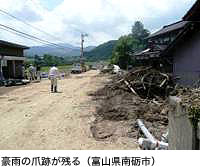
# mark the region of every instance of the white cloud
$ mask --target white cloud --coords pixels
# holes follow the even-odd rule
[[[196,0],[182,0],[180,4],[180,0],[65,0],[52,10],[50,11],[44,6],[42,6],[41,0],[1,0],[1,5],[0,9],[3,9],[13,14],[18,14],[18,16],[41,29],[62,39],[62,41],[76,44],[80,42],[80,31],[89,33],[89,36],[86,40],[85,45],[96,45],[100,43],[105,42],[111,39],[116,39],[122,35],[129,33],[132,25],[136,20],[141,20],[151,30],[157,29],[162,25],[180,19]],[[4,15],[0,15],[0,22],[20,30],[54,42],[60,42],[57,40],[53,39],[10,18]],[[34,45],[38,44],[14,35],[0,31],[0,38],[5,40],[23,43],[23,44]]]

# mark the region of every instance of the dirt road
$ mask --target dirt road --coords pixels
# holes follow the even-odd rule
[[[40,83],[36,83],[23,87],[21,87],[0,95],[0,149],[135,149],[136,146],[131,138],[123,137],[119,137],[117,140],[97,141],[93,138],[90,129],[90,125],[94,120],[95,103],[88,94],[89,92],[94,91],[101,87],[107,78],[105,77],[96,77],[98,71],[90,71],[86,73],[78,75],[74,75],[70,77],[59,81],[59,93],[49,93],[49,81],[45,80]]]

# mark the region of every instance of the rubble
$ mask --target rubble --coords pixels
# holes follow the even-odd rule
[[[183,88],[179,90],[177,95],[180,100],[180,105],[185,108],[188,113],[188,117],[192,125],[195,129],[197,129],[199,121],[200,121],[200,98],[199,93],[200,95],[200,89],[198,88]]]
[[[120,71],[122,71],[118,65],[108,65],[104,66],[101,70],[101,73],[105,73],[103,74],[107,73],[114,74],[118,74],[122,72]]]
[[[105,66],[101,69],[101,73],[105,73],[103,74],[107,73],[111,73],[113,69],[111,66]]]
[[[151,98],[149,99],[156,98],[164,98],[168,96],[171,91],[173,91],[175,86],[173,80],[171,76],[169,75],[153,69],[151,67],[148,67],[144,68],[140,68],[139,70],[135,70],[131,71],[124,76],[121,80],[119,80],[118,84],[123,84],[123,81],[125,84],[133,93],[138,95],[143,98]]]
[[[127,136],[131,136],[138,137],[143,134],[138,133],[138,129],[136,121],[138,119],[142,119],[152,135],[159,140],[161,140],[162,134],[166,132],[167,127],[168,123],[168,118],[167,114],[170,109],[170,107],[166,98],[171,91],[172,91],[174,86],[171,78],[169,75],[161,73],[155,70],[150,67],[146,68],[142,68],[131,71],[123,75],[116,75],[112,77],[110,82],[106,84],[103,88],[92,94],[94,100],[98,101],[99,105],[96,110],[96,119],[92,125],[93,130],[101,124],[104,121],[108,121],[113,122],[113,126],[117,127],[116,123],[127,122],[129,125],[129,131],[127,132]],[[106,134],[113,134],[111,135],[105,135],[106,137],[115,135],[115,134],[109,123],[109,128],[104,127]],[[93,131],[93,137],[97,139],[95,134],[98,134],[98,128],[96,128],[96,131]],[[112,129],[112,132],[108,133],[108,129]],[[102,133],[102,127],[101,129],[101,134]]]
[[[191,106],[199,106],[200,104],[200,98],[199,93],[200,95],[200,89],[198,88],[194,89],[190,88],[181,88],[183,89],[179,89],[177,96],[179,97],[184,105]]]

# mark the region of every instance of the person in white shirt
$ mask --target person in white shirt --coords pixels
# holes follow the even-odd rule
[[[30,80],[33,81],[35,80],[35,76],[36,70],[35,68],[31,63],[29,69],[30,76]]]
[[[57,79],[59,75],[59,72],[57,67],[55,66],[57,65],[54,65],[50,68],[49,73],[49,78],[51,82],[51,92],[57,92]]]

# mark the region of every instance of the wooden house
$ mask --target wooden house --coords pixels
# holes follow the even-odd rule
[[[171,58],[166,58],[160,57],[161,54],[169,45],[171,43],[175,40],[178,35],[189,23],[188,21],[181,21],[168,25],[164,26],[163,28],[156,32],[152,34],[147,38],[148,42],[148,47],[146,50],[135,54],[134,57],[135,57],[137,61],[139,61],[143,63],[143,65],[151,65],[155,67],[159,67],[161,65],[170,66],[172,62]]]
[[[185,86],[193,87],[200,79],[200,1],[197,0],[196,2],[183,18],[182,20],[173,24],[164,27],[160,30],[156,32],[148,37],[148,41],[151,43],[149,49],[142,53],[142,52],[135,55],[136,59],[140,61],[151,63],[151,65],[155,65],[159,66],[161,63],[163,68],[165,68],[166,72],[171,72],[174,77],[179,77],[178,83]],[[160,50],[156,52],[156,48],[160,48],[158,47],[162,46]]]
[[[198,0],[196,2],[192,7],[186,14],[183,18],[183,20],[188,21],[199,21],[200,13],[200,1]]]
[[[7,79],[19,79],[23,77],[23,66],[25,58],[24,55],[24,49],[29,49],[29,47],[24,46],[13,43],[8,42],[0,40],[0,80]]]

